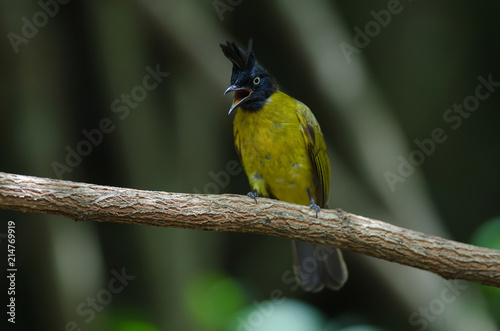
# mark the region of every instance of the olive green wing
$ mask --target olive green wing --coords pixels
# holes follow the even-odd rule
[[[329,194],[330,176],[330,165],[328,157],[326,145],[320,126],[313,114],[307,106],[297,101],[297,108],[296,112],[301,126],[301,130],[304,138],[311,162],[313,166],[314,175],[317,185],[315,195],[316,204],[323,208],[326,206]]]

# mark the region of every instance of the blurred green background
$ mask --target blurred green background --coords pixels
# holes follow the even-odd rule
[[[498,14],[499,2],[442,1],[438,3],[418,1],[244,1],[240,0],[200,1],[0,1],[0,142],[1,146],[0,171],[139,189],[199,193],[248,193],[249,187],[244,173],[224,175],[237,158],[233,147],[232,116],[226,116],[232,97],[221,95],[230,82],[231,64],[222,54],[218,44],[232,39],[245,48],[251,36],[258,61],[274,75],[285,92],[309,105],[321,124],[332,165],[332,188],[329,206],[447,238],[500,249],[499,156],[500,91],[491,86],[488,97],[473,103],[480,76],[500,83]],[[346,252],[350,278],[343,290],[309,294],[297,289],[288,277],[292,265],[290,241],[273,237],[75,221],[58,217],[0,211],[0,235],[7,233],[7,220],[16,221],[17,311],[15,329],[29,330],[236,330],[497,330],[500,323],[500,291],[466,282],[451,283],[427,272]],[[5,281],[7,242],[1,237],[0,267]],[[447,137],[443,143],[429,142],[437,128]],[[0,282],[3,308],[7,303],[7,283]],[[427,142],[428,156],[420,150],[415,140]],[[411,159],[420,164],[412,170],[401,165]],[[453,114],[453,106],[466,102],[466,109]],[[389,172],[400,177],[390,186],[387,181]],[[161,71],[164,77],[148,78],[152,71]]]

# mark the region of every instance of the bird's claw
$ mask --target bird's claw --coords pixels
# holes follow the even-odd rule
[[[253,199],[254,199],[255,203],[257,203],[257,197],[259,197],[259,194],[256,192],[250,192],[246,195],[248,196]]]
[[[314,209],[316,213],[316,217],[318,217],[318,214],[321,208],[314,202],[314,201],[310,203],[309,206],[310,209]]]
[[[309,189],[308,187],[307,190],[306,190],[310,199],[309,209],[314,209],[316,213],[316,217],[318,217],[318,214],[320,210],[320,206],[316,204],[313,198]]]

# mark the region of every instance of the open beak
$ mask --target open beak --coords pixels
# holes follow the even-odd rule
[[[228,92],[235,92],[235,93],[232,105],[228,113],[228,115],[237,107],[248,99],[253,92],[252,90],[246,88],[238,87],[235,85],[231,85],[229,88],[228,87],[224,93],[225,96]]]

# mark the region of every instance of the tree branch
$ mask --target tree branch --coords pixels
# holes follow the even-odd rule
[[[112,187],[4,173],[0,173],[0,208],[4,209],[66,216],[79,221],[89,220],[215,231],[225,231],[263,234],[316,243],[352,251],[429,271],[448,279],[462,279],[482,284],[500,287],[500,251],[478,247],[424,234],[339,210],[321,210],[318,217],[307,207],[259,197],[257,205],[246,196],[232,195],[206,195],[171,193]]]

